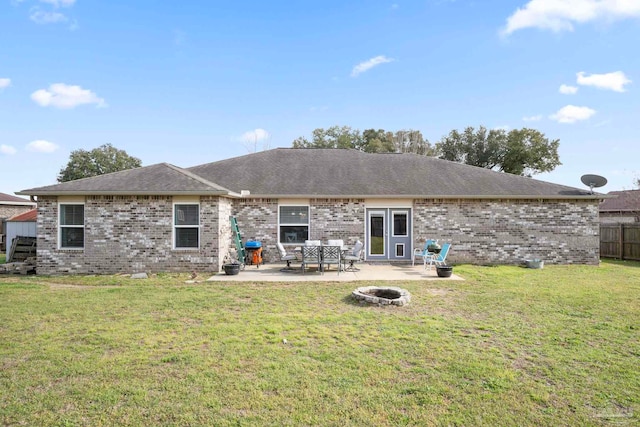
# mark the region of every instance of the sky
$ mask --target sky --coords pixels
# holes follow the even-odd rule
[[[0,0],[0,192],[7,193],[53,184],[74,149],[90,150],[108,143],[149,165],[164,162],[184,168],[277,147],[289,147],[298,136],[311,137],[312,130],[339,125],[355,129],[418,130],[433,144],[454,129],[463,130],[466,126],[509,129],[533,128],[560,142],[559,153],[562,166],[534,178],[583,189],[582,174],[600,174],[609,180],[600,192],[632,189],[640,173],[640,53],[640,0],[565,0],[277,1],[175,1]]]

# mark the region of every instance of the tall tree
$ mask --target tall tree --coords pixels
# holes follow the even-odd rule
[[[105,144],[97,148],[88,151],[81,149],[72,151],[68,162],[66,166],[60,170],[57,180],[63,182],[110,173],[133,168],[140,167],[141,163],[140,159],[128,155],[126,151],[117,149],[110,144]]]
[[[299,137],[293,141],[293,148],[358,148],[362,146],[362,136],[359,130],[354,130],[347,126],[333,126],[327,129],[318,128],[313,131],[311,142],[304,137]]]
[[[440,158],[518,175],[531,176],[538,173],[551,171],[560,164],[558,153],[559,140],[550,140],[542,133],[533,129],[524,128],[519,130],[515,129],[508,132],[502,129],[487,130],[484,126],[480,126],[477,130],[472,127],[465,128],[463,132],[453,130],[436,144],[436,149]]]
[[[350,148],[371,153],[383,153],[387,152],[412,153],[423,155],[435,155],[435,149],[422,135],[420,131],[414,130],[401,130],[394,133],[380,129],[368,129],[362,132],[346,126],[334,126],[327,129],[320,128],[313,130],[311,141],[304,137],[299,137],[293,141],[292,148]]]

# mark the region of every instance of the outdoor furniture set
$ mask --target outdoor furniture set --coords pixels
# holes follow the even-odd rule
[[[287,265],[280,271],[298,271],[291,266],[291,261],[297,261],[301,262],[301,271],[303,274],[313,265],[318,265],[318,270],[321,274],[332,265],[336,265],[338,274],[342,271],[356,271],[360,270],[354,264],[360,260],[362,255],[363,244],[358,240],[351,251],[344,246],[343,240],[328,240],[326,244],[318,240],[306,240],[304,246],[294,249],[294,253],[288,253],[280,242],[277,242],[277,247],[282,261],[286,261]],[[299,258],[296,254],[301,254]]]

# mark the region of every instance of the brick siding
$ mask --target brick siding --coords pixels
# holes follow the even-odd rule
[[[85,250],[59,250],[57,240],[58,201],[56,197],[40,197],[38,207],[38,274],[62,274],[66,273],[97,274],[174,271],[214,272],[220,270],[223,263],[229,261],[234,254],[229,215],[235,215],[244,239],[256,239],[263,243],[265,261],[270,262],[280,260],[275,245],[278,238],[278,200],[266,198],[231,199],[214,196],[200,196],[200,250],[172,250],[173,199],[169,196],[91,196],[85,198]],[[599,260],[599,231],[598,202],[591,200],[522,200],[442,200],[416,199],[413,206],[414,247],[422,247],[426,238],[435,238],[453,243],[449,259],[452,263],[497,264],[520,264],[526,259],[539,258],[550,264],[597,264]],[[342,239],[349,245],[365,238],[365,199],[310,199],[310,239]]]
[[[546,200],[542,201],[486,200],[415,200],[414,205],[414,246],[423,247],[425,238],[433,238],[453,243],[449,258],[451,262],[482,264],[520,264],[526,259],[539,258],[550,264],[599,264],[599,231],[598,202],[591,200]]]
[[[228,218],[231,203],[226,199],[206,196],[200,197],[200,250],[172,249],[173,215],[173,202],[171,196],[90,196],[85,198],[85,246],[83,250],[58,249],[57,234],[58,203],[56,197],[40,197],[38,205],[38,261],[37,270],[39,274],[60,274],[64,273],[99,274],[175,271],[200,271],[204,272],[219,271],[222,262],[218,248],[227,246],[229,233]]]

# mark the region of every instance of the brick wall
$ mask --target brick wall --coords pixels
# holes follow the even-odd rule
[[[555,200],[533,201],[496,200],[492,201],[478,200],[415,200],[414,205],[414,247],[422,247],[426,238],[433,238],[452,243],[449,261],[454,262],[466,262],[476,264],[520,264],[526,259],[539,258],[550,264],[597,264],[599,260],[599,231],[598,202],[591,200],[573,200],[569,201]]]
[[[17,214],[23,213],[32,210],[35,206],[24,206],[8,205],[4,205],[0,204],[0,218],[7,219]]]
[[[200,197],[201,215],[200,250],[172,250],[172,196],[92,196],[85,199],[85,250],[57,250],[57,229],[58,205],[56,197],[40,197],[38,209],[38,274],[91,273],[97,274],[172,271],[193,271],[210,272],[219,271],[223,263],[229,260],[234,248],[229,221],[229,215],[235,215],[245,241],[250,238],[262,241],[266,262],[280,259],[276,250],[278,199],[231,199],[208,196]],[[439,200],[417,199],[413,204],[414,247],[422,247],[425,238],[435,238],[453,243],[449,260],[454,263],[495,264],[520,264],[524,259],[539,258],[550,264],[597,264],[599,260],[599,226],[597,201],[565,201]],[[341,238],[350,246],[358,239],[365,240],[365,201],[361,199],[310,199],[310,238],[321,240]]]
[[[221,233],[222,224],[221,215],[226,215],[227,223],[231,202],[215,197],[204,196],[200,198],[200,250],[172,250],[173,204],[171,196],[90,196],[85,198],[85,248],[81,250],[58,250],[57,233],[58,203],[56,197],[40,197],[38,211],[38,263],[37,270],[39,274],[59,274],[63,273],[98,274],[174,271],[186,272],[191,271],[210,272],[219,270],[221,261],[218,248],[225,243],[225,237]]]
[[[343,239],[347,245],[354,244],[357,239],[364,240],[364,199],[310,199],[310,239],[314,240]],[[259,240],[262,244],[263,250],[263,257],[266,262],[273,262],[279,260],[279,254],[276,248],[276,244],[278,237],[278,199],[266,199],[254,198],[252,199],[239,199],[234,201],[234,213],[238,221],[239,227],[245,241],[249,239]]]

